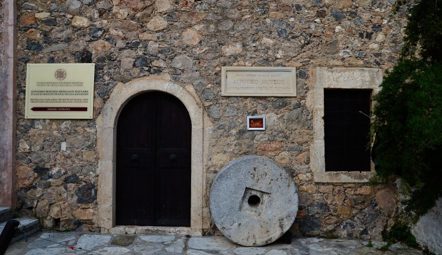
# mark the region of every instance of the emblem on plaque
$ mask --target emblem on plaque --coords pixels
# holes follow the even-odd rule
[[[65,69],[57,69],[54,74],[54,75],[56,79],[61,81],[65,79],[67,75],[67,74]]]

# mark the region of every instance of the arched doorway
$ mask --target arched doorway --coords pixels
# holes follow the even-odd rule
[[[181,86],[170,81],[161,79],[157,77],[143,77],[124,84],[120,83],[115,86],[96,120],[98,161],[97,172],[98,176],[97,197],[97,205],[98,209],[96,219],[102,233],[112,232],[118,234],[131,233],[140,234],[152,231],[159,231],[165,233],[175,233],[199,235],[203,232],[204,226],[210,226],[210,217],[203,199],[207,196],[205,161],[207,157],[208,135],[211,125],[210,121],[203,110],[203,106],[192,87]],[[190,117],[191,123],[191,191],[190,227],[169,227],[122,225],[116,225],[116,164],[117,128],[119,116],[127,104],[141,94],[160,91],[171,95],[179,99],[184,105]]]
[[[116,155],[116,225],[161,226],[180,226],[189,227],[191,218],[191,133],[192,129],[190,117],[183,103],[178,99],[170,94],[158,91],[151,91],[137,95],[126,104],[120,113],[117,124]]]

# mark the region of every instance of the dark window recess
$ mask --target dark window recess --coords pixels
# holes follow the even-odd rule
[[[324,89],[324,114],[325,144],[325,171],[370,171],[370,152],[369,147],[370,111],[372,89]]]

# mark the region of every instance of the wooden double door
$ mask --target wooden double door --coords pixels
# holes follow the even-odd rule
[[[161,92],[147,92],[137,96],[129,101],[120,114],[117,126],[116,217],[116,225],[165,226],[190,226],[191,170],[191,123],[189,115],[184,105],[172,95]]]

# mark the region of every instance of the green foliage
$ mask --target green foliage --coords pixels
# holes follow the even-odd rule
[[[394,224],[388,232],[383,232],[383,238],[386,242],[387,240],[387,245],[381,248],[383,250],[387,250],[390,245],[397,242],[401,242],[411,247],[417,248],[419,246],[416,241],[415,237],[411,234],[410,229],[406,224],[398,223]]]
[[[441,177],[442,167],[442,64],[427,65],[419,61],[403,60],[387,76],[382,85],[382,90],[376,98],[378,104],[375,110],[376,119],[374,125],[376,138],[373,149],[373,155],[379,177],[387,178],[392,175],[401,177],[406,183],[412,187],[412,201],[409,208],[420,215],[433,206],[435,201],[442,193]]]
[[[423,60],[441,63],[442,59],[442,48],[440,44],[442,41],[442,0],[421,0],[411,11],[411,15],[406,30],[405,46],[404,46],[402,54],[407,57],[414,57],[416,53],[420,54]]]
[[[389,182],[385,179],[387,178],[382,177],[379,175],[374,175],[369,179],[368,184],[371,186],[375,186],[388,183]]]
[[[442,186],[440,182],[442,175],[442,47],[439,46],[442,41],[442,2],[437,0],[423,0],[413,7],[406,31],[406,37],[402,58],[392,71],[387,74],[381,86],[382,90],[376,98],[377,104],[374,113],[376,117],[373,127],[375,140],[373,147],[373,156],[379,177],[385,180],[395,177],[401,177],[411,189],[411,199],[407,209],[414,211],[418,215],[422,215],[433,206],[438,197],[442,196]]]

